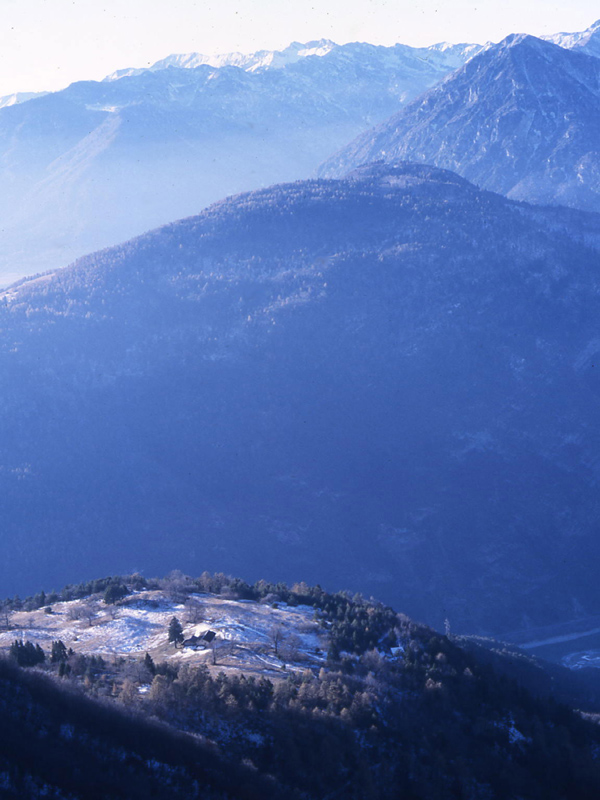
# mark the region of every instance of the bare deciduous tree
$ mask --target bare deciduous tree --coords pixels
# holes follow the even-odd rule
[[[13,611],[8,606],[4,606],[1,610],[0,615],[0,627],[5,630],[11,630],[13,626],[11,620],[13,615]]]
[[[279,623],[275,623],[268,630],[267,634],[274,649],[275,655],[279,655],[279,649],[282,643],[287,637],[287,633],[284,626]]]
[[[196,624],[204,620],[204,612],[202,603],[196,598],[188,597],[185,603],[185,614],[184,618],[187,624]]]
[[[87,622],[88,626],[92,626],[95,617],[98,611],[99,606],[97,602],[96,602],[90,600],[70,605],[67,612],[68,619],[73,620],[82,620]]]
[[[295,634],[288,635],[280,646],[280,651],[282,659],[288,662],[296,662],[305,658],[301,651],[302,640]]]
[[[153,676],[144,659],[139,661],[133,661],[128,663],[123,670],[123,675],[134,684],[138,685],[149,684],[152,682]]]
[[[120,702],[127,706],[131,706],[137,702],[139,697],[136,685],[131,680],[127,679],[124,682],[118,698]]]
[[[172,570],[161,582],[163,590],[167,592],[172,601],[178,603],[184,603],[191,589],[192,579],[179,570]]]
[[[218,636],[210,642],[211,660],[213,665],[220,663],[223,658],[232,655],[237,646],[235,643],[227,639],[220,639]]]

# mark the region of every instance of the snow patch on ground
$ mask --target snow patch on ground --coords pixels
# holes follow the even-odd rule
[[[125,599],[123,605],[107,606],[98,597],[54,604],[51,615],[41,610],[30,612],[15,612],[10,619],[11,629],[0,632],[0,650],[7,650],[16,639],[29,640],[49,652],[53,641],[60,639],[67,646],[80,653],[141,659],[147,651],[156,660],[174,660],[188,663],[205,662],[243,671],[280,672],[284,669],[303,669],[323,662],[327,648],[324,634],[314,619],[314,609],[308,606],[291,607],[281,603],[276,607],[251,601],[231,600],[204,594],[189,595],[196,605],[196,621],[187,621],[188,610],[184,605],[169,599],[163,592],[140,592]],[[168,627],[173,615],[182,623],[186,640],[193,635],[200,637],[211,629],[217,634],[214,647],[178,648],[168,642]]]
[[[587,668],[600,668],[600,650],[596,649],[588,650],[572,653],[562,659],[562,664],[570,669],[577,670]]]

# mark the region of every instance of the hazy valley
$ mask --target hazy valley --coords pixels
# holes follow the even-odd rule
[[[90,251],[113,244],[180,217],[198,213],[204,206],[232,193],[309,176],[327,156],[362,131],[383,120],[468,58],[477,46],[436,47],[419,49],[398,45],[388,48],[358,43],[341,46],[327,41],[291,46],[286,51],[211,59],[195,54],[170,58],[144,70],[123,70],[101,82],[77,82],[64,90],[21,102],[17,95],[0,100],[0,176],[3,186],[0,206],[3,222],[0,238],[0,281],[5,284],[27,274],[62,266]]]

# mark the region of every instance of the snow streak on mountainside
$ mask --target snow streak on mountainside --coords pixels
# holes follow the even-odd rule
[[[344,181],[314,181],[276,187],[222,201],[205,212],[6,291],[0,304],[0,490],[3,500],[3,557],[0,576],[6,592],[23,594],[94,572],[111,573],[139,569],[151,574],[185,563],[188,570],[221,569],[252,579],[299,580],[365,591],[439,625],[447,615],[455,626],[499,632],[520,627],[524,613],[537,625],[598,611],[598,434],[598,256],[600,216],[571,210],[531,208],[479,190],[453,174],[422,165],[365,167]]]
[[[235,67],[236,58],[224,57],[221,68],[201,63],[204,57],[174,57],[146,70],[110,81],[77,83],[62,91],[0,110],[0,212],[3,222],[0,234],[0,278],[6,284],[17,277],[66,264],[80,254],[121,241],[150,228],[197,212],[210,202],[239,191],[309,176],[321,161],[360,132],[385,119],[426,88],[434,84],[471,53],[470,45],[422,51],[400,45],[388,48],[364,44],[337,45],[319,42],[293,46],[278,54],[257,54]]]
[[[377,128],[362,135],[332,158],[320,170],[321,175],[339,176],[358,165],[378,160],[392,163],[397,160],[410,159],[453,170],[480,186],[515,198],[543,204],[561,204],[591,210],[600,210],[600,60],[524,35],[514,35],[480,53],[459,70]]]

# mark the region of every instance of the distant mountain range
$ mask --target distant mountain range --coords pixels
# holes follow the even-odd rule
[[[362,135],[326,163],[321,170],[322,175],[339,176],[361,164],[381,160],[388,163],[408,159],[451,169],[481,187],[518,199],[543,204],[561,204],[600,212],[600,60],[526,35],[514,35],[480,53],[441,83],[373,130]]]
[[[125,70],[102,82],[83,82],[18,105],[14,96],[5,100],[6,108],[0,108],[0,212],[3,222],[0,234],[0,275],[5,284],[18,277],[65,264],[86,252],[115,243],[173,219],[193,214],[225,195],[282,181],[308,177],[326,157],[364,130],[385,119],[469,57],[474,46],[437,46],[420,50],[400,45],[387,48],[364,44],[335,45],[328,41],[293,45],[280,53],[260,53],[243,58],[237,54],[214,59],[196,55],[171,57],[145,70]]]
[[[451,173],[420,165],[366,167],[344,180],[298,182],[232,198],[190,218],[82,260],[66,270],[21,283],[0,297],[0,489],[3,499],[3,554],[0,577],[6,592],[31,591],[89,573],[143,570],[150,575],[185,561],[190,571],[228,568],[250,578],[306,579],[333,588],[352,586],[436,624],[448,616],[457,629],[498,632],[598,612],[598,410],[599,305],[597,285],[600,215],[527,206],[478,189]]]
[[[36,95],[16,94],[0,98],[0,178],[3,188],[0,200],[0,283],[7,284],[19,277],[66,264],[82,254],[124,240],[160,224],[195,213],[223,196],[283,181],[306,178],[327,158],[360,134],[381,123],[478,53],[485,59],[494,46],[440,43],[427,48],[383,47],[358,43],[339,45],[325,39],[303,44],[295,42],[281,51],[206,56],[196,53],[170,56],[145,69],[121,69],[100,82],[79,82],[60,92]],[[566,142],[567,178],[557,194],[554,173],[563,169],[562,160],[541,185],[541,203],[557,195],[557,201],[580,205],[578,178],[572,175],[572,161],[585,175],[588,206],[594,204],[595,166],[593,155],[582,157]],[[552,39],[577,51],[596,54],[598,24],[579,34],[558,34]],[[558,111],[571,117],[595,113],[580,86],[574,96],[584,104],[571,110],[566,95]],[[403,156],[415,160],[434,160],[432,153],[414,148]],[[434,162],[462,172],[459,156]],[[535,105],[544,85],[529,88],[526,101]],[[475,119],[462,136],[480,138]],[[525,188],[514,195],[537,201],[536,192]],[[569,92],[578,79],[569,74],[564,88]]]
[[[380,47],[358,42],[344,45],[339,45],[330,40],[323,39],[306,43],[294,42],[282,51],[270,51],[264,50],[249,54],[235,53],[211,55],[205,55],[198,53],[174,54],[145,68],[134,68],[119,70],[108,76],[105,80],[109,81],[126,76],[141,74],[146,71],[160,71],[169,67],[182,68],[194,68],[204,65],[220,68],[232,65],[248,72],[255,72],[283,68],[309,57],[320,57],[327,56],[331,53],[342,54],[353,61],[361,52],[368,57],[369,51],[377,50],[387,58],[391,67],[400,57],[408,68],[414,70],[418,61],[430,65],[434,70],[447,71],[456,68],[482,49],[482,45],[472,44],[452,44],[445,42],[422,48],[414,48],[406,45],[398,44],[391,47]]]

